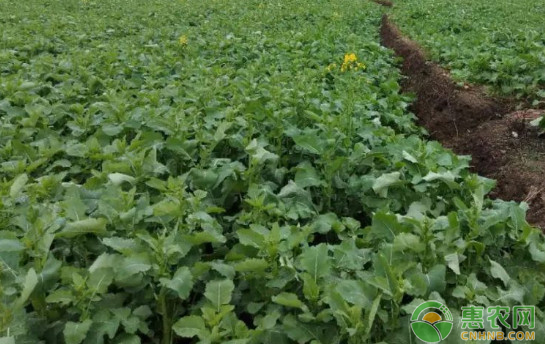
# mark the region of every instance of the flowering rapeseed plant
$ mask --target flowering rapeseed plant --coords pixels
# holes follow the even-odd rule
[[[362,62],[358,62],[358,59],[355,53],[347,53],[344,57],[343,62],[340,67],[340,71],[343,72],[350,70],[352,70],[356,71],[362,69],[360,70],[364,70],[366,69],[366,65]],[[336,63],[332,63],[327,67],[327,71],[330,72],[336,69],[337,68],[337,64]]]
[[[181,35],[178,40],[180,45],[184,46],[187,45],[188,41],[188,39],[187,35]]]
[[[344,58],[343,63],[341,66],[341,72],[344,72],[348,70],[353,70],[357,71],[359,69],[366,69],[366,65],[360,62],[359,63],[355,53],[348,53],[350,54],[345,54]]]

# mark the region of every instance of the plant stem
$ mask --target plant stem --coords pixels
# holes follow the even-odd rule
[[[171,327],[172,329],[171,318],[168,309],[166,301],[166,289],[162,288],[159,295],[159,303],[160,309],[162,316],[162,328],[163,336],[160,344],[172,344],[172,332]]]

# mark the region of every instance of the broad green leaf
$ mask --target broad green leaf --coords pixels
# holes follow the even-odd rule
[[[250,228],[248,229],[243,228],[245,229],[241,229],[237,230],[237,235],[241,244],[255,247],[256,248],[260,249],[264,247],[265,237],[260,233]]]
[[[445,290],[446,286],[446,282],[445,278],[446,272],[446,266],[441,264],[436,264],[438,265],[433,266],[426,275],[428,281],[429,291],[431,292],[435,291],[441,293]]]
[[[113,269],[109,268],[104,268],[102,269],[94,270],[90,275],[88,281],[87,279],[87,284],[95,293],[100,294],[107,292],[108,287],[112,282],[114,278],[114,273]]]
[[[21,191],[28,181],[28,175],[24,173],[15,178],[10,188],[10,197],[15,198],[18,196]]]
[[[223,280],[216,280],[208,282],[205,289],[204,295],[218,310],[221,305],[230,303],[232,295],[234,288],[234,283],[230,280],[227,279]]]
[[[400,180],[400,176],[401,176],[400,172],[392,172],[390,173],[386,173],[377,178],[373,184],[372,188],[375,192],[382,197],[387,197],[388,187],[397,184]]]
[[[394,241],[394,249],[397,251],[412,251],[417,253],[421,252],[425,250],[425,245],[422,241],[421,238],[411,233],[400,233],[395,236]]]
[[[18,240],[12,239],[0,239],[0,252],[17,252],[21,251],[25,249],[24,245]]]
[[[385,239],[391,242],[402,229],[395,215],[382,212],[378,212],[373,216],[371,229],[370,233],[374,238],[381,239]]]
[[[409,270],[403,275],[406,279],[405,288],[406,293],[413,296],[424,296],[428,294],[428,283],[429,285],[428,277],[417,267]]]
[[[138,251],[139,246],[135,239],[131,239],[118,237],[111,237],[102,239],[103,244],[121,253],[128,254]]]
[[[272,297],[272,301],[283,306],[297,308],[303,308],[305,304],[301,301],[300,301],[296,294],[284,292]]]
[[[80,344],[86,337],[90,327],[92,324],[92,320],[88,319],[80,323],[72,322],[70,321],[66,323],[63,333],[65,338],[66,344]]]
[[[129,278],[136,274],[148,271],[152,267],[148,256],[143,254],[127,257],[122,260],[118,262],[119,266],[116,266],[116,274],[115,278],[119,281]]]
[[[445,256],[445,261],[447,262],[447,266],[453,271],[454,271],[456,275],[460,275],[460,271],[458,254],[457,253],[453,253]]]
[[[124,182],[127,182],[131,184],[134,184],[135,180],[135,178],[131,176],[125,174],[119,173],[112,173],[108,174],[108,179],[115,185],[120,185]]]
[[[310,301],[317,301],[320,295],[320,289],[318,285],[315,280],[314,280],[310,274],[305,273],[302,277],[304,283],[303,288],[303,293],[306,299]]]
[[[430,172],[425,176],[422,179],[428,182],[438,180],[442,181],[450,187],[454,189],[460,188],[459,187],[459,183],[458,185],[455,181],[456,177],[451,171],[448,171],[439,173],[434,172]]]
[[[505,286],[508,286],[509,282],[512,279],[502,266],[498,263],[490,259],[490,264],[491,264],[490,268],[490,272],[493,277],[501,279]]]
[[[321,245],[305,248],[300,256],[301,264],[302,269],[308,272],[314,279],[316,281],[321,278],[326,276],[330,273],[331,263],[330,258],[328,254],[328,247],[324,244],[319,244]]]
[[[107,220],[103,218],[90,218],[82,220],[73,222],[67,224],[62,231],[58,232],[55,236],[58,238],[72,238],[81,235],[88,234],[92,234],[101,235],[106,234],[106,228]]]
[[[139,336],[132,334],[126,334],[126,333],[121,335],[116,343],[119,344],[141,344],[141,341]]]
[[[382,298],[382,294],[380,292],[375,298],[369,310],[366,314],[366,320],[365,328],[364,330],[366,334],[370,333],[380,304],[380,302]]]
[[[17,303],[18,307],[23,307],[26,302],[35,288],[38,283],[38,278],[36,273],[34,269],[30,268],[27,273],[24,281],[23,288],[23,289],[19,298],[17,299]]]
[[[190,235],[185,235],[184,238],[186,240],[190,243],[194,245],[200,245],[206,243],[226,243],[226,238],[222,234],[217,232],[214,230],[208,230],[206,231],[195,232]]]
[[[200,338],[204,338],[207,336],[207,332],[205,324],[203,318],[199,316],[187,316],[178,320],[172,327],[173,331],[180,337],[190,338],[196,336]]]
[[[304,134],[300,135],[293,137],[293,138],[297,146],[310,153],[319,155],[323,152],[324,146],[322,139],[316,135],[312,134]]]
[[[534,242],[531,242],[529,245],[529,251],[533,260],[540,263],[545,263],[545,250],[540,250]]]
[[[224,277],[228,279],[234,279],[236,272],[233,266],[226,264],[222,263],[218,261],[219,262],[213,262],[209,263],[212,269],[213,269],[218,272]]]
[[[376,294],[376,289],[365,285],[363,281],[353,280],[342,280],[336,283],[335,289],[342,297],[346,301],[352,304],[365,308],[371,307],[372,301]]]
[[[59,289],[52,292],[46,297],[45,301],[48,303],[60,303],[66,305],[70,304],[72,302],[76,301],[77,298],[74,295],[70,290],[66,289]]]
[[[263,259],[249,258],[235,264],[235,270],[239,272],[249,272],[258,273],[262,272],[268,268],[269,267],[269,263],[265,260]]]
[[[319,186],[323,184],[323,182],[315,169],[310,162],[305,161],[297,166],[296,169],[295,177],[294,181],[299,187],[304,188],[311,186]]]
[[[194,283],[193,278],[189,269],[185,266],[181,266],[174,275],[172,279],[161,278],[160,283],[164,286],[176,292],[179,298],[183,300],[188,299],[189,295]]]

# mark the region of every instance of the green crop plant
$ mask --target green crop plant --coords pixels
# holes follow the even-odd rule
[[[232,0],[196,1],[2,0],[0,58],[0,343],[65,343],[69,344],[196,343],[405,343],[410,341],[409,315],[422,300],[437,299],[448,305],[456,318],[462,305],[522,304],[543,306],[545,249],[542,233],[525,222],[526,205],[486,198],[495,183],[469,172],[469,157],[456,155],[436,142],[425,140],[407,107],[412,99],[400,93],[400,75],[391,52],[380,45],[378,35],[382,8],[368,1]],[[537,336],[543,336],[543,314],[538,310]]]

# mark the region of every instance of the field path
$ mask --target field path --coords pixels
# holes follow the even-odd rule
[[[467,84],[461,87],[452,80],[447,70],[428,60],[421,47],[415,42],[405,37],[386,15],[382,19],[381,34],[382,45],[394,50],[397,55],[403,58],[402,71],[408,78],[402,84],[404,91],[415,93],[417,98],[412,107],[421,125],[427,129],[432,137],[457,153],[472,156],[473,169],[480,174],[499,181],[491,196],[507,200],[524,201],[530,204],[528,220],[535,225],[545,229],[545,179],[543,175],[545,164],[541,158],[545,152],[545,145],[539,137],[537,132],[528,123],[540,116],[541,111],[530,109],[514,112],[514,105],[507,101],[495,99],[487,95],[481,87]]]

